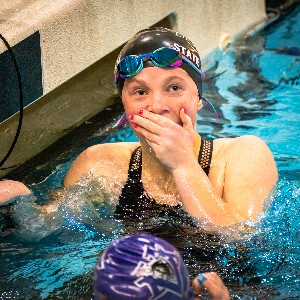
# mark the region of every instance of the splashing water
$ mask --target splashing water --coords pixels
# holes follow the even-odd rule
[[[1,236],[0,277],[0,299],[12,298],[21,299],[92,299],[92,273],[99,255],[111,241],[128,232],[148,231],[164,238],[179,248],[189,269],[191,278],[200,272],[217,271],[225,281],[233,299],[297,299],[300,294],[300,244],[299,234],[300,212],[300,169],[299,146],[297,133],[300,129],[298,100],[300,71],[299,64],[299,25],[300,5],[285,17],[255,33],[239,40],[225,52],[217,51],[211,54],[217,62],[208,72],[204,85],[204,95],[214,104],[218,103],[220,118],[216,119],[209,106],[200,111],[196,129],[206,138],[228,137],[249,134],[257,135],[266,141],[274,155],[279,171],[279,178],[276,195],[266,214],[261,216],[260,222],[243,224],[244,231],[238,231],[234,228],[203,230],[199,227],[190,226],[178,217],[163,215],[155,219],[122,222],[114,218],[115,199],[104,193],[102,187],[108,181],[82,181],[79,185],[63,190],[63,202],[53,205],[46,218],[38,212],[42,207],[34,202],[49,201],[48,191],[60,187],[60,183],[71,163],[81,149],[76,149],[69,161],[61,163],[61,158],[51,163],[55,166],[47,177],[31,186],[37,197],[20,197],[14,207],[17,225],[11,230],[15,233]],[[136,141],[136,137],[127,125],[111,133],[95,132],[88,137],[84,134],[84,149],[90,144],[125,141]],[[0,217],[0,225],[4,222]]]

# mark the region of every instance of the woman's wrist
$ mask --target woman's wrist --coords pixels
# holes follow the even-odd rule
[[[170,170],[170,172],[174,178],[178,176],[180,178],[185,178],[186,176],[190,176],[190,174],[194,174],[195,175],[202,171],[204,175],[206,175],[205,174],[202,169],[198,163],[197,159],[194,156],[189,159],[185,159],[185,161],[176,165],[177,166]]]

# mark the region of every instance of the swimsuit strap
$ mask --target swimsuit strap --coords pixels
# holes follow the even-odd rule
[[[198,157],[198,161],[201,167],[207,176],[209,173],[211,163],[213,148],[213,141],[211,140],[202,140]]]
[[[128,173],[128,182],[135,183],[140,181],[141,177],[142,167],[141,168],[142,155],[141,146],[138,146],[133,152],[130,159]]]
[[[141,163],[141,147],[137,147],[133,152],[130,159],[127,180],[125,184],[122,189],[121,195],[119,197],[119,202],[116,207],[115,211],[115,215],[117,219],[121,218],[121,219],[129,217],[130,218],[139,218],[139,213],[143,206],[146,201],[140,202],[145,199],[140,198],[143,194],[143,187],[141,181],[141,172],[142,168]]]
[[[207,176],[209,173],[211,163],[213,148],[213,140],[202,140],[198,157],[198,162],[205,173],[206,173]],[[141,163],[142,159],[142,155],[141,146],[139,146],[132,153],[129,165],[128,176],[129,181],[134,182],[141,179],[141,174],[142,170]]]

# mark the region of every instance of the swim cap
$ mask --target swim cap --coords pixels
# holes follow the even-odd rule
[[[125,44],[118,57],[115,66],[115,75],[117,70],[117,66],[124,57],[128,55],[138,55],[150,53],[161,47],[170,47],[182,53],[182,55],[186,58],[202,73],[200,56],[196,48],[189,39],[178,33],[170,29],[159,27],[154,27],[152,28],[148,28],[138,32]],[[202,95],[202,76],[183,60],[183,62],[180,67],[186,71],[196,84],[200,98]],[[119,76],[116,80],[116,85],[121,96],[124,83],[124,79]],[[143,67],[153,66],[149,61]]]
[[[167,242],[157,237],[147,234],[137,234],[124,237],[111,243],[96,265],[94,281],[94,289],[95,299],[101,299],[100,294],[111,300],[133,300],[131,299],[140,300],[152,299],[167,300],[188,300],[193,298],[191,289],[189,285],[188,272],[180,254],[177,249]]]

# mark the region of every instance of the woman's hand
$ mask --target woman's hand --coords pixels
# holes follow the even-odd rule
[[[193,292],[195,295],[203,293],[206,290],[209,296],[209,299],[218,300],[226,300],[230,299],[230,295],[227,289],[222,280],[218,275],[217,273],[213,272],[209,272],[207,273],[203,273],[196,277],[193,281]]]
[[[185,112],[183,107],[180,111],[179,115],[182,126],[164,116],[150,112],[146,110],[141,110],[138,115],[132,115],[128,118],[133,124],[134,129],[141,139],[141,144],[144,139],[154,152],[157,158],[170,171],[179,166],[183,166],[189,161],[194,160],[196,163],[196,158],[194,154],[193,147],[196,132],[193,127],[190,117]]]
[[[22,183],[17,181],[11,180],[2,180],[4,181],[0,181],[0,205],[4,205],[9,202],[10,199],[16,196],[21,196],[30,194],[30,190]]]

